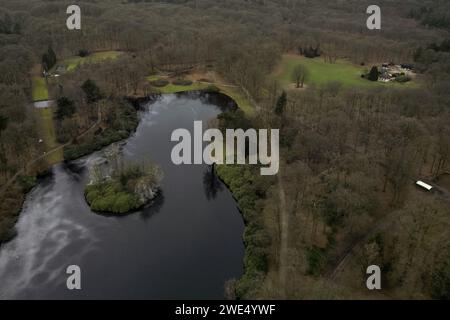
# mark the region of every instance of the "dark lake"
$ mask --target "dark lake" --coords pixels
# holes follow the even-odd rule
[[[52,174],[43,180],[28,194],[16,228],[18,236],[0,248],[0,299],[31,299],[215,299],[223,298],[225,280],[242,276],[244,248],[242,238],[244,226],[243,220],[228,189],[210,174],[210,168],[205,165],[173,165],[170,158],[171,151],[175,143],[170,141],[171,132],[177,128],[185,128],[193,132],[193,120],[203,120],[205,126],[207,121],[216,117],[221,111],[234,105],[227,97],[216,94],[188,93],[190,94],[164,95],[156,100],[145,104],[140,123],[135,134],[125,141],[123,148],[124,158],[138,161],[150,159],[163,169],[162,193],[152,206],[127,216],[115,217],[100,216],[92,212],[86,203],[83,194],[84,186],[89,180],[89,166],[105,157],[103,150],[68,164],[58,164],[52,168]],[[66,268],[70,265],[78,265],[81,269],[81,290],[67,290],[66,285]]]

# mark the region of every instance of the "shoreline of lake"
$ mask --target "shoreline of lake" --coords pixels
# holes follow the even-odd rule
[[[93,155],[91,154],[82,157],[74,161],[65,162],[61,164],[57,165],[57,167],[63,165],[63,166],[67,166],[76,165],[77,160],[78,161],[84,161],[82,160],[88,158]],[[130,137],[124,140],[124,143],[134,136],[136,133],[135,131],[134,134],[131,134]],[[36,188],[36,187],[27,194],[27,198],[31,195]],[[242,244],[243,246],[242,235],[239,240]],[[52,180],[54,178],[52,177],[48,177],[48,179]],[[22,214],[22,212],[24,207],[28,207],[24,205],[21,211]],[[242,259],[240,263],[241,265],[243,264],[243,260]],[[141,124],[142,120],[140,120],[138,126]],[[0,252],[4,249],[2,244],[2,246]],[[239,212],[239,214],[241,219],[242,219],[242,217]],[[183,94],[180,96],[184,96],[187,94]],[[237,207],[237,203],[233,204]],[[155,200],[155,202],[160,202],[156,200]],[[19,237],[20,235],[20,229],[19,231]],[[22,217],[19,217],[19,221],[20,219]],[[14,237],[12,241],[15,239]],[[156,197],[159,198],[160,196]],[[161,196],[164,197],[164,195]]]

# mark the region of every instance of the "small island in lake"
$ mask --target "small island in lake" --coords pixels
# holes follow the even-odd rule
[[[159,189],[159,184],[162,178],[162,172],[158,166],[150,163],[127,163],[120,157],[116,148],[109,155],[105,165],[99,164],[94,165],[91,169],[90,176],[91,180],[85,189],[85,198],[93,211],[102,213],[121,214],[126,214],[138,209],[151,202],[157,196]]]

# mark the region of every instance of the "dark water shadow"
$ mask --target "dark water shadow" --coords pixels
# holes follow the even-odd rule
[[[65,174],[66,174],[71,177],[74,181],[79,182],[83,179],[83,174],[87,171],[87,167],[83,164],[79,164],[74,162],[63,162],[62,167],[61,167]]]
[[[236,111],[238,108],[238,106],[234,100],[228,96],[222,93],[218,92],[211,92],[204,90],[198,90],[196,91],[189,91],[174,93],[177,98],[181,98],[193,100],[200,100],[202,103],[212,105],[219,108],[221,112],[232,111]],[[153,94],[148,96],[135,99],[132,103],[138,111],[145,111],[147,106],[163,98],[163,94]]]
[[[149,219],[160,212],[160,211],[163,206],[165,199],[164,195],[163,190],[160,190],[156,198],[149,204],[143,208],[139,216],[144,221]]]
[[[213,200],[216,198],[218,193],[222,191],[224,186],[223,184],[216,175],[214,166],[208,166],[205,170],[203,174],[203,185],[205,194],[208,201]]]

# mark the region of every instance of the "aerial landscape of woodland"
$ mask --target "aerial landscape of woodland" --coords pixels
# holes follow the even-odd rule
[[[79,298],[110,298],[344,299],[450,299],[450,2],[443,0],[376,1],[381,10],[381,29],[368,30],[366,9],[373,1],[357,0],[114,0],[76,1],[81,10],[81,29],[69,30],[66,24],[68,0],[0,0],[0,298],[74,298],[66,291],[67,265],[78,264],[86,277],[111,263],[128,265],[120,275],[113,271],[104,278],[125,277],[117,292],[88,287]],[[279,130],[279,169],[276,174],[260,175],[263,164],[229,164],[222,162],[187,167],[170,164],[170,131],[179,127],[192,129],[194,120],[203,120],[204,128],[231,129]],[[186,271],[184,289],[156,284],[151,290],[141,281],[145,269],[163,282]],[[382,289],[368,290],[368,266],[379,266]],[[170,252],[174,246],[180,249],[170,257],[154,248],[159,246]],[[42,287],[50,288],[40,297]],[[188,265],[195,258],[197,265]]]

